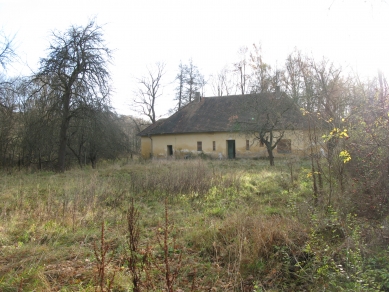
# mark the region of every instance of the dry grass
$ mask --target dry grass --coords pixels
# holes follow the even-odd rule
[[[159,291],[166,288],[166,258],[172,271],[178,271],[174,279],[175,290],[190,291],[253,291],[255,284],[263,289],[277,291],[292,291],[307,286],[306,282],[297,287],[292,270],[295,262],[304,254],[304,246],[312,241],[311,234],[310,212],[302,212],[309,204],[309,184],[302,180],[298,186],[294,180],[299,178],[300,166],[295,166],[292,180],[288,171],[289,165],[280,163],[277,168],[270,168],[265,161],[238,160],[234,161],[191,160],[187,161],[158,161],[120,165],[108,165],[98,170],[87,169],[70,171],[64,174],[44,173],[18,173],[0,176],[0,291],[94,291],[108,284],[96,283],[101,253],[96,255],[96,243],[101,242],[101,226],[104,221],[104,242],[108,247],[106,258],[111,260],[103,267],[107,276],[116,274],[111,287],[116,291],[129,291],[133,284],[128,261],[129,250],[128,237],[128,210],[133,199],[133,206],[139,213],[137,242],[131,253],[133,262],[146,255],[149,260],[136,272],[143,282],[143,291]],[[167,234],[163,227],[166,222],[165,203],[169,214],[169,226]]]

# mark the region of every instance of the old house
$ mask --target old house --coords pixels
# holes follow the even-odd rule
[[[306,155],[309,142],[306,128],[303,117],[297,106],[293,104],[289,98],[275,93],[240,95],[217,97],[200,97],[185,106],[168,118],[159,120],[138,134],[141,138],[141,153],[144,158],[153,157],[157,158],[170,157],[182,158],[194,155],[207,155],[214,158],[245,158],[266,157],[268,153],[266,147],[258,138],[259,132],[265,130],[263,138],[275,140],[282,135],[274,151],[274,156]]]

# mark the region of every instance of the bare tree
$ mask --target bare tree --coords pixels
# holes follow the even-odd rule
[[[136,135],[141,132],[147,125],[147,122],[140,118],[130,116],[123,115],[119,117],[119,122],[121,129],[125,134],[127,138],[127,142],[126,149],[127,154],[129,154],[132,159],[134,154],[139,154],[141,145],[140,137]]]
[[[318,62],[312,58],[307,56],[303,56],[298,50],[289,55],[286,61],[286,73],[284,76],[285,89],[289,96],[302,108],[307,119],[310,157],[311,163],[313,189],[314,193],[315,203],[324,202],[324,197],[328,195],[328,204],[331,204],[331,197],[333,193],[335,184],[339,186],[342,193],[344,190],[344,170],[345,164],[343,160],[339,158],[340,153],[344,151],[345,143],[341,140],[348,134],[345,131],[345,119],[349,114],[352,88],[362,88],[351,84],[349,77],[344,77],[341,67],[335,65],[324,58]],[[327,152],[325,158],[317,153],[319,149],[324,152],[325,148]],[[329,188],[327,192],[323,192],[324,183],[327,183]],[[333,184],[336,179],[337,183]]]
[[[250,54],[249,65],[251,69],[252,73],[250,80],[250,91],[256,93],[268,92],[271,91],[272,82],[271,71],[271,66],[267,64],[263,61],[261,45],[253,44],[253,48]],[[274,74],[276,80],[279,74]]]
[[[382,72],[378,71],[377,76],[372,78],[367,81],[361,81],[359,76],[356,76],[353,89],[353,95],[351,98],[352,105],[350,113],[346,120],[346,125],[350,132],[345,148],[349,151],[352,158],[347,167],[352,178],[352,188],[359,191],[353,191],[352,197],[358,215],[363,215],[374,219],[383,218],[388,214],[389,206],[389,153],[388,149],[389,145],[389,86],[387,80]]]
[[[304,78],[303,74],[304,70],[304,63],[302,59],[301,52],[296,51],[287,56],[285,67],[286,74],[282,77],[284,77],[285,90],[286,94],[292,98],[296,103],[302,106],[301,100],[304,95]]]
[[[20,116],[17,112],[18,100],[18,87],[20,87],[20,79],[10,79],[0,83],[0,166],[4,166],[9,167],[14,159],[15,152],[17,148],[18,140],[17,134]]]
[[[195,96],[195,92],[198,92],[205,84],[204,76],[199,72],[198,67],[194,65],[192,59],[189,59],[189,64],[185,66],[185,87],[184,85],[185,91],[185,103],[190,103],[194,97]]]
[[[148,72],[147,75],[137,79],[139,85],[138,89],[135,93],[135,97],[133,101],[133,104],[137,112],[148,117],[153,125],[157,121],[156,108],[156,101],[162,94],[162,85],[161,80],[165,73],[165,63],[156,63],[152,69],[148,68]]]
[[[4,32],[0,32],[0,64],[3,69],[5,69],[8,63],[12,62],[12,61],[16,56],[14,48],[14,40],[15,36],[11,37],[5,35]]]
[[[204,90],[206,85],[207,85],[208,81],[209,80],[205,79],[205,76],[201,74],[199,74],[198,82],[199,88],[198,87],[198,92],[200,92],[201,96],[205,96],[205,94]]]
[[[109,159],[114,159],[119,157],[126,152],[126,147],[128,143],[126,135],[120,126],[118,116],[107,107],[100,109],[90,108],[86,107],[84,110],[85,113],[84,118],[73,119],[72,131],[72,135],[70,139],[68,139],[68,146],[77,158],[80,166],[82,166],[82,159],[86,164],[86,158],[91,162],[92,168],[96,168],[97,163],[100,158]]]
[[[175,90],[176,90],[176,95],[175,100],[177,100],[177,107],[178,111],[182,106],[184,101],[184,93],[185,75],[185,66],[180,61],[179,67],[179,71],[177,75],[176,76],[175,81],[179,83],[178,84]]]
[[[77,110],[81,104],[92,104],[99,105],[108,104],[110,91],[109,85],[110,75],[108,71],[107,66],[111,59],[111,52],[106,46],[103,37],[102,28],[92,20],[85,27],[77,26],[71,26],[68,30],[63,33],[59,32],[53,32],[52,43],[50,44],[48,57],[41,59],[39,71],[34,78],[47,85],[56,97],[60,109],[61,121],[59,136],[58,165],[56,169],[62,173],[65,169],[65,161],[68,135],[68,131],[70,120],[77,115]]]
[[[231,71],[226,67],[224,67],[220,72],[215,75],[212,75],[211,78],[210,84],[212,88],[214,96],[227,96],[233,94],[233,90],[234,86],[231,74]]]
[[[332,118],[337,124],[347,113],[349,92],[348,88],[349,86],[349,79],[342,76],[342,68],[335,65],[324,57],[320,62],[316,62],[312,61],[312,65],[316,82],[315,86],[318,92],[317,95],[317,108],[325,118],[330,119]]]
[[[22,113],[20,121],[19,137],[20,141],[20,154],[19,165],[24,166],[29,166],[36,165],[39,170],[45,167],[51,168],[56,158],[56,153],[58,153],[58,131],[61,120],[59,106],[55,93],[48,85],[41,82],[26,79],[23,85],[23,93],[20,89],[18,93],[20,95],[21,103],[19,111]]]
[[[195,93],[203,89],[207,82],[204,77],[199,71],[198,67],[194,65],[192,59],[190,59],[188,64],[183,64],[180,61],[179,67],[179,71],[175,78],[175,82],[178,83],[175,90],[177,103],[172,111],[179,110],[183,106],[189,103],[194,99]]]
[[[273,150],[277,147],[284,137],[286,130],[293,130],[299,122],[301,123],[299,110],[295,105],[291,99],[284,95],[279,95],[271,93],[263,93],[261,94],[251,94],[244,98],[241,105],[240,112],[237,116],[231,117],[231,121],[233,121],[242,133],[255,137],[257,141],[265,146],[268,153],[269,161],[271,166],[274,166],[274,157]],[[292,149],[290,144],[282,146],[288,149],[284,149],[287,152]],[[290,141],[282,141],[286,143],[290,143]]]
[[[241,47],[238,52],[240,56],[240,60],[237,62],[233,64],[234,68],[234,71],[237,77],[237,85],[236,85],[242,95],[248,93],[248,89],[250,76],[247,71],[248,67],[248,62],[247,58],[248,52],[248,48],[246,47]]]
[[[9,122],[14,121],[12,117],[15,109],[15,86],[14,82],[17,80],[11,80],[0,74],[0,118],[1,122],[0,139],[1,141],[6,136],[3,130],[5,126],[5,119]],[[5,35],[4,32],[0,31],[0,65],[4,70],[6,67],[16,56],[13,45],[14,37],[11,38]],[[7,126],[8,130],[11,128]],[[2,148],[1,144],[0,148]]]

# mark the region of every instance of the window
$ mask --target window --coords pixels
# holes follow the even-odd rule
[[[277,147],[277,152],[280,153],[291,153],[292,149],[291,148],[291,140],[289,139],[282,139],[278,142]]]
[[[197,151],[202,151],[202,143],[203,142],[199,141],[197,143]]]
[[[250,150],[250,141],[248,140],[246,140],[246,150]]]
[[[172,145],[167,145],[167,154],[168,156],[172,156],[173,154],[173,149]]]
[[[217,142],[213,141],[213,151],[216,151],[216,143]]]

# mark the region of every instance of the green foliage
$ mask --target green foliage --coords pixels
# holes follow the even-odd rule
[[[124,258],[129,259],[128,239],[127,212],[132,199],[139,213],[139,219],[132,243],[141,238],[133,248],[133,275],[137,274],[150,291],[162,290],[164,281],[161,265],[167,266],[163,259],[168,258],[171,271],[179,271],[174,285],[186,291],[204,291],[214,288],[220,291],[335,291],[376,291],[387,289],[388,269],[388,249],[367,242],[367,232],[383,235],[385,222],[381,222],[377,228],[356,216],[347,215],[338,205],[325,208],[313,207],[311,199],[310,170],[305,162],[295,166],[293,183],[286,164],[280,161],[277,168],[267,166],[267,161],[216,161],[192,160],[188,161],[164,161],[111,165],[97,171],[91,169],[73,170],[64,174],[44,173],[21,173],[0,178],[0,198],[4,203],[0,208],[1,252],[4,259],[0,273],[0,291],[17,291],[19,285],[28,290],[93,291],[97,288],[93,280],[96,276],[93,242],[101,242],[101,219],[105,221],[104,242],[110,249],[104,267],[107,276],[115,275],[114,282],[105,284],[119,291],[131,290],[132,284]],[[164,197],[169,207],[169,225],[167,238],[160,222],[164,217]],[[153,261],[143,261],[146,255]]]
[[[323,218],[319,218],[315,213],[312,218],[313,226],[311,233],[310,239],[305,246],[305,252],[313,255],[312,259],[304,269],[304,274],[309,274],[320,287],[324,287],[332,291],[381,291],[384,284],[380,278],[379,273],[373,276],[371,262],[371,258],[364,257],[363,254],[366,247],[363,242],[361,236],[361,231],[356,216],[348,215],[343,221],[331,207],[328,212],[329,217]],[[345,234],[344,239],[340,240],[338,230],[335,226],[341,226]],[[331,232],[327,233],[321,232],[328,227]]]
[[[380,252],[376,255],[367,259],[365,263],[365,273],[364,271],[365,278],[371,281],[376,284],[377,289],[380,291],[387,291],[389,288],[389,255],[388,250]]]

